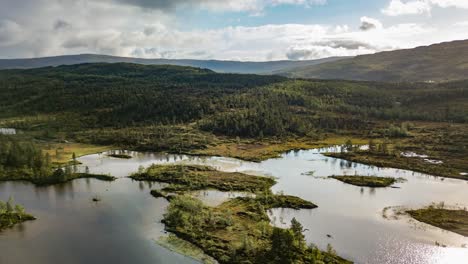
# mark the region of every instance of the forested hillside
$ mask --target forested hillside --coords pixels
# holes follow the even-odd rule
[[[423,171],[438,169],[442,175],[457,177],[466,168],[468,106],[467,81],[434,84],[418,83],[401,83],[395,84],[371,82],[312,80],[293,80],[278,76],[223,74],[197,68],[174,66],[153,66],[120,63],[116,64],[86,64],[23,70],[0,70],[0,128],[15,128],[19,134],[0,137],[0,142],[6,149],[1,155],[3,169],[11,176],[50,174],[53,164],[67,162],[62,156],[60,146],[53,152],[50,144],[72,142],[139,150],[230,156],[259,161],[290,149],[316,146],[314,142],[332,137],[339,138],[324,144],[343,144],[347,138],[379,139],[386,150],[391,142],[392,148],[383,154],[391,161],[403,151],[416,151],[430,154],[444,161],[444,168],[433,168],[425,164],[417,165]],[[64,179],[59,172],[57,177],[63,181],[84,175],[69,174]],[[21,153],[33,149],[30,156],[21,157]],[[52,161],[44,154],[54,154]]]
[[[278,72],[279,74],[291,77],[308,78],[333,79],[380,81],[384,81],[399,82],[403,81],[410,82],[443,82],[466,79],[468,75],[468,40],[443,43],[411,49],[399,50],[384,52],[368,55],[364,55],[318,65],[305,66]]]
[[[304,134],[313,129],[361,129],[371,120],[412,120],[466,122],[468,118],[466,81],[438,84],[394,84],[344,81],[292,80],[277,76],[268,76],[229,74],[218,74],[208,70],[174,66],[147,66],[132,64],[84,64],[80,65],[43,68],[30,70],[0,70],[0,114],[3,119],[14,120],[19,125],[24,118],[46,118],[49,122],[41,123],[61,130],[70,131],[104,127],[122,127],[138,125],[172,125],[196,122],[199,128],[218,134],[249,137],[264,136],[280,136],[290,134]]]

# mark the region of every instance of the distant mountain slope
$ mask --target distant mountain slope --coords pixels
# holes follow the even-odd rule
[[[403,50],[384,52],[368,55],[364,55],[332,62],[309,66],[300,67],[276,73],[290,77],[309,78],[332,79],[360,80],[377,81],[390,81],[394,82],[403,81],[421,81],[426,82],[430,81],[439,82],[468,79],[468,40],[443,43]]]
[[[0,69],[22,69],[37,68],[51,66],[70,65],[86,63],[117,63],[122,62],[149,65],[169,65],[186,66],[209,69],[221,73],[239,73],[262,74],[270,74],[274,72],[285,71],[293,68],[316,65],[322,63],[336,61],[345,57],[334,57],[316,60],[298,61],[290,61],[286,60],[282,61],[256,62],[227,61],[213,60],[180,60],[158,59],[147,59],[89,54],[82,54],[80,55],[71,55],[51,57],[24,59],[0,59]]]

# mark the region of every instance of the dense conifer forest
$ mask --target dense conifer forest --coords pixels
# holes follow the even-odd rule
[[[238,140],[247,138],[259,140],[266,138],[286,139],[293,137],[308,137],[317,138],[326,133],[339,135],[353,133],[368,137],[396,138],[409,136],[408,128],[412,122],[434,122],[465,125],[468,120],[468,106],[467,81],[435,84],[425,83],[385,83],[330,80],[312,80],[288,79],[283,77],[239,74],[221,74],[205,69],[174,66],[152,66],[122,63],[110,64],[100,63],[21,70],[0,70],[0,127],[18,129],[24,142],[17,142],[8,137],[1,138],[3,148],[0,153],[1,168],[15,167],[26,168],[33,174],[44,174],[50,166],[48,160],[34,145],[41,142],[71,140],[87,143],[110,145],[144,150],[186,152],[192,149],[203,149],[215,142],[216,137],[225,137]]]
[[[174,66],[149,66],[119,63],[115,64],[87,64],[44,68],[28,70],[0,70],[0,106],[2,118],[27,117],[31,118],[47,115],[51,124],[59,120],[62,129],[67,130],[107,127],[121,127],[145,124],[160,124],[169,125],[200,121],[202,129],[229,135],[251,136],[266,135],[282,135],[286,133],[304,133],[311,128],[333,129],[338,128],[353,129],[365,125],[362,118],[403,121],[412,120],[459,122],[468,122],[466,100],[467,96],[466,81],[438,84],[410,83],[387,83],[307,80],[291,80],[276,76],[229,74],[218,74],[208,70]]]

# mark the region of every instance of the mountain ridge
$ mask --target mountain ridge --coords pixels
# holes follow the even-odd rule
[[[185,66],[210,69],[216,72],[223,73],[270,74],[277,71],[284,71],[288,69],[303,66],[308,66],[338,60],[346,57],[333,57],[314,60],[295,61],[285,60],[260,62],[248,61],[210,60],[178,59],[149,59],[95,54],[79,54],[77,55],[69,55],[33,58],[11,59],[0,59],[0,69],[26,69],[47,67],[52,66],[71,65],[87,63],[131,63],[147,65],[168,65]]]
[[[284,71],[279,71],[274,73],[289,77],[300,78],[337,79],[364,81],[408,82],[443,82],[461,80],[468,78],[468,40],[456,40],[458,41],[445,42],[408,49],[381,52],[373,54],[362,55],[337,61],[324,63],[319,65],[313,65],[294,68]]]

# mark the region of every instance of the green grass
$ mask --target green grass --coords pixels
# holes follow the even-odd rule
[[[246,139],[237,141],[233,139],[228,139],[222,140],[211,145],[204,149],[192,150],[189,154],[230,157],[253,162],[260,162],[269,159],[278,158],[285,152],[293,150],[302,150],[325,147],[344,144],[349,137],[334,135],[323,139],[311,138],[304,137],[298,138],[292,137],[288,137],[281,139],[264,139],[250,140]],[[356,144],[366,144],[366,139],[355,137],[351,137]]]
[[[90,144],[74,143],[42,143],[41,147],[42,147],[44,154],[49,154],[51,158],[51,162],[58,165],[67,164],[72,162],[73,153],[75,153],[76,157],[79,157],[106,151],[113,149],[113,147],[109,146],[103,146]]]
[[[432,206],[423,209],[415,210],[410,210],[406,212],[417,220],[440,228],[446,230],[454,232],[464,236],[468,238],[468,211],[464,210],[450,210],[439,208],[435,208]]]
[[[25,212],[24,208],[20,205],[15,205],[12,197],[10,197],[8,202],[4,203],[4,202],[0,200],[0,232],[4,229],[13,227],[15,225],[26,221],[35,220],[35,217]]]
[[[0,231],[4,230],[5,229],[10,228],[19,223],[37,219],[33,216],[25,213],[21,213],[13,212],[9,213],[5,212],[6,213],[0,213]]]
[[[329,177],[351,185],[369,187],[386,187],[390,186],[396,182],[395,178],[386,177],[368,176],[364,176],[357,175],[353,176],[331,176]]]
[[[377,53],[369,55],[364,55],[326,63],[289,69],[279,73],[287,76],[299,78],[336,79],[400,82],[404,81],[417,82],[431,81],[442,82],[453,80],[461,80],[466,79],[466,73],[468,66],[466,59],[468,55],[468,40],[462,40],[411,49]]]
[[[169,191],[182,191],[208,189],[210,188],[225,191],[246,191],[253,192],[268,189],[275,184],[275,180],[268,177],[253,176],[235,172],[222,172],[206,166],[186,165],[152,165],[143,172],[135,173],[129,177],[139,181],[155,181],[173,184],[164,190]]]
[[[172,234],[167,235],[169,236],[164,236],[159,238],[156,242],[157,244],[177,253],[190,257],[196,260],[206,264],[213,264],[218,263],[214,259],[204,253],[201,249],[189,242],[185,240],[179,238]]]
[[[152,190],[151,194],[156,198],[163,197],[171,202],[164,220],[168,231],[198,247],[221,263],[239,263],[243,261],[251,261],[246,263],[256,263],[271,245],[270,236],[275,228],[270,225],[266,210],[274,208],[310,209],[317,208],[315,204],[297,197],[288,195],[274,195],[269,188],[275,183],[275,179],[236,173],[230,173],[217,171],[211,167],[190,165],[153,165],[145,170],[134,174],[130,177],[136,180],[165,182],[171,184],[161,190]],[[184,194],[190,191],[202,189],[215,189],[223,191],[229,191],[233,190],[240,191],[255,192],[255,197],[239,197],[231,199],[216,207],[207,207],[199,200]],[[318,254],[318,258],[324,258],[324,263],[348,263],[342,259],[331,254],[322,253],[317,249],[306,249],[308,257],[313,258],[314,254]],[[241,247],[246,239],[253,242],[262,252],[244,254],[237,251],[238,255],[234,257],[233,253]],[[188,247],[186,254],[192,256],[192,247]]]
[[[40,177],[35,177],[34,174],[28,173],[24,173],[17,170],[15,171],[6,172],[4,175],[0,175],[0,181],[26,181],[41,186],[45,186],[65,183],[71,181],[78,179],[89,178],[97,179],[103,181],[113,181],[117,178],[109,175],[98,174],[82,173],[73,173],[69,175],[59,177],[52,175]]]
[[[398,157],[393,155],[387,155],[375,154],[364,151],[362,152],[336,153],[327,153],[326,156],[349,160],[349,161],[372,165],[383,168],[386,167],[396,168],[414,171],[428,174],[438,176],[468,180],[468,177],[460,174],[461,171],[443,164],[430,164],[419,158]]]
[[[374,138],[373,141],[381,143],[386,141],[388,145],[388,150],[385,154],[380,151],[355,151],[344,153],[328,153],[325,155],[379,167],[389,167],[414,171],[424,173],[431,175],[468,180],[468,176],[461,175],[462,172],[468,172],[468,164],[467,160],[468,154],[468,127],[466,124],[433,123],[425,122],[413,122],[406,137],[384,139]],[[410,157],[404,157],[401,152],[413,152],[426,155],[431,159],[442,161],[442,164],[433,164],[429,163],[422,158]],[[389,125],[384,122],[380,122],[374,133]]]
[[[277,197],[271,196],[271,199],[238,197],[230,200],[216,207],[205,206],[198,200],[188,196],[176,196],[171,202],[164,219],[167,230],[174,233],[179,237],[191,242],[221,263],[261,263],[267,260],[272,243],[271,236],[276,227],[271,226],[266,210],[274,206],[287,207],[292,204],[291,197]],[[300,260],[311,259],[319,260],[325,263],[351,263],[335,255],[323,252],[315,248],[304,248],[297,252]],[[301,202],[308,207],[309,203]],[[296,197],[295,200],[303,200]]]

